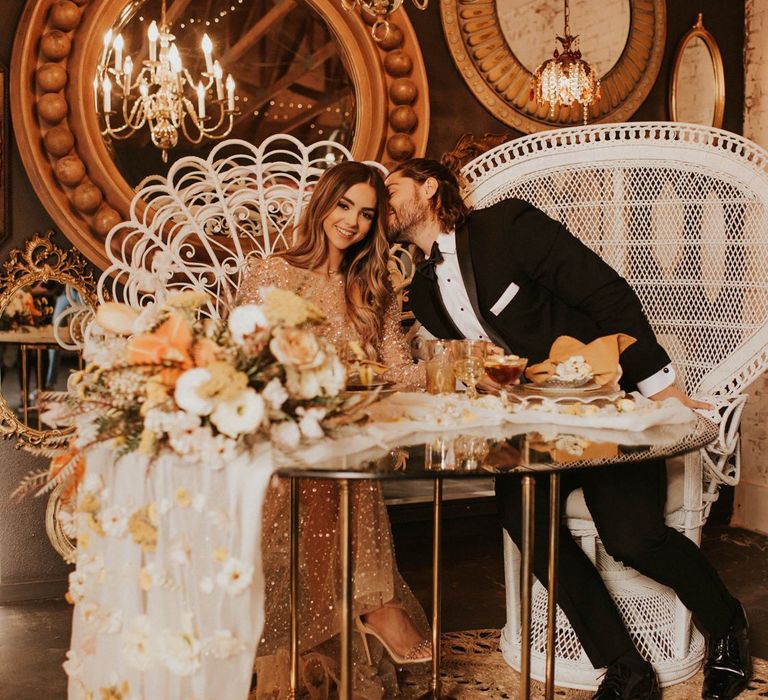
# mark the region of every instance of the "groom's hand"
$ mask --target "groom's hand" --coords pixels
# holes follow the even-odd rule
[[[688,408],[695,409],[711,410],[715,407],[710,404],[692,399],[674,385],[670,385],[661,391],[648,397],[652,400],[662,401],[670,397],[675,398]]]

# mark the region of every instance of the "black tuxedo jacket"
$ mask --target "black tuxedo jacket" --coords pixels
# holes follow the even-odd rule
[[[457,256],[464,283],[475,312],[489,338],[509,352],[529,358],[529,365],[547,359],[551,345],[559,335],[569,335],[586,343],[604,335],[623,332],[638,340],[621,355],[622,385],[626,390],[659,371],[670,362],[667,352],[658,344],[637,297],[626,281],[598,256],[566,230],[564,226],[525,201],[510,199],[471,213],[464,225],[456,229]],[[409,288],[409,303],[416,318],[434,335],[441,338],[462,338],[445,310],[436,283],[417,271]],[[505,303],[514,289],[510,284],[519,287],[509,303]]]

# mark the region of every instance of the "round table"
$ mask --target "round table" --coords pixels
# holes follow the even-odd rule
[[[517,474],[522,478],[521,625],[521,698],[530,699],[530,657],[533,530],[535,474],[548,473],[550,482],[549,570],[546,681],[545,699],[554,698],[554,655],[556,628],[558,534],[560,517],[559,478],[562,471],[599,467],[628,462],[636,463],[688,453],[713,442],[718,436],[717,425],[697,415],[689,425],[663,426],[632,434],[622,433],[621,443],[612,438],[611,431],[584,431],[583,436],[577,428],[540,425],[473,428],[461,431],[439,431],[419,436],[411,445],[405,438],[401,443],[352,455],[341,455],[313,465],[301,464],[300,457],[288,458],[276,473],[290,480],[291,492],[290,539],[291,595],[291,699],[298,698],[299,485],[299,479],[331,479],[340,481],[340,528],[342,567],[342,599],[340,700],[352,700],[351,650],[352,608],[350,501],[349,485],[352,480],[429,479],[434,480],[433,511],[432,673],[429,691],[424,698],[442,698],[440,675],[441,546],[442,486],[445,478],[463,479]]]

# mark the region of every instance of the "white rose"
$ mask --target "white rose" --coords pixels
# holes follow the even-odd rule
[[[307,399],[312,399],[320,395],[322,388],[319,375],[313,371],[300,371],[290,367],[286,367],[286,385],[290,394],[296,398]]]
[[[254,332],[259,328],[269,328],[266,316],[260,306],[253,304],[247,304],[241,306],[235,307],[230,313],[228,320],[228,326],[233,339],[237,344],[242,345],[246,337]]]
[[[282,328],[275,332],[269,346],[273,355],[281,364],[303,370],[312,369],[318,367],[323,363],[325,356],[315,335],[308,331],[292,328]]]
[[[211,420],[220,432],[230,437],[235,438],[242,434],[253,432],[260,426],[265,416],[265,407],[264,400],[255,390],[248,388],[239,393],[234,399],[220,403],[211,415]]]
[[[271,430],[271,439],[279,446],[289,449],[293,449],[297,447],[301,438],[301,432],[298,425],[292,420],[282,422],[273,424]]]
[[[139,314],[135,309],[125,304],[114,302],[105,302],[98,307],[95,318],[100,327],[116,335],[127,336],[131,335],[134,331],[134,324]]]
[[[199,395],[198,389],[212,378],[209,370],[202,368],[195,368],[184,371],[177,381],[174,396],[177,405],[183,410],[198,416],[209,415],[214,408],[214,402]]]
[[[263,397],[271,409],[275,410],[279,410],[283,404],[289,397],[289,395],[278,378],[274,378],[265,386],[262,392]]]
[[[320,382],[325,394],[329,396],[335,396],[345,388],[347,377],[346,370],[342,362],[335,355],[331,355],[321,369],[320,374]]]
[[[299,423],[299,428],[303,436],[309,439],[319,439],[324,437],[324,432],[319,422],[325,417],[326,410],[318,408],[312,408],[303,410],[299,409],[301,416]]]

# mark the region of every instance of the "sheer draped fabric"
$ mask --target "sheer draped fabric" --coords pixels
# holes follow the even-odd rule
[[[339,648],[341,581],[339,534],[339,484],[331,481],[303,480],[300,487],[300,672],[304,691],[311,700],[328,700],[339,678]],[[266,496],[263,513],[262,553],[266,580],[264,633],[257,649],[255,667],[257,682],[251,698],[255,700],[275,700],[289,696],[289,486],[287,481],[274,477]],[[387,604],[403,608],[423,636],[428,637],[428,624],[422,609],[400,575],[396,564],[390,525],[379,483],[358,482],[351,485],[353,556],[353,613],[358,616]],[[291,290],[316,304],[327,318],[316,330],[337,346],[357,337],[346,316],[343,280],[291,266],[283,258],[252,259],[245,274],[238,296],[238,303],[259,303],[261,287],[275,286]],[[369,637],[374,665],[368,666],[359,634],[353,637],[353,659],[355,663],[354,694],[358,700],[378,700],[398,696],[396,669],[378,642]],[[423,369],[413,363],[401,328],[394,298],[386,313],[379,358],[393,368],[387,378],[412,386],[423,383]]]

